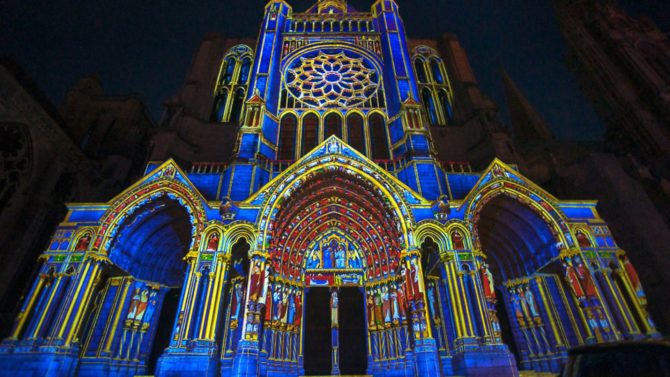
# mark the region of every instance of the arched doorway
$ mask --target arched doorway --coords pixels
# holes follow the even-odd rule
[[[473,231],[474,242],[479,244],[487,258],[479,260],[479,277],[482,286],[484,303],[489,313],[490,324],[480,324],[475,321],[476,326],[490,326],[494,336],[506,343],[515,354],[519,369],[547,372],[558,372],[565,356],[567,346],[580,344],[575,334],[580,331],[579,323],[575,321],[576,328],[572,329],[568,326],[558,331],[555,318],[557,314],[566,317],[572,316],[578,319],[579,313],[563,284],[559,256],[562,243],[554,224],[548,221],[549,216],[529,203],[522,203],[514,196],[502,194],[485,200],[476,213]],[[461,236],[452,232],[452,243],[457,243],[456,238]]]
[[[267,372],[274,370],[295,370],[297,374],[316,375],[344,373],[352,375],[372,374],[378,368],[384,368],[391,359],[404,361],[407,344],[407,314],[401,313],[395,297],[403,282],[398,274],[401,236],[401,221],[388,199],[383,198],[378,187],[358,175],[347,173],[344,168],[335,166],[316,170],[302,178],[300,188],[283,197],[272,222],[268,248],[272,262],[270,289],[273,298],[266,305],[271,314],[265,317],[261,354],[268,353]]]
[[[124,215],[108,248],[109,259],[111,263],[105,271],[98,290],[93,311],[89,313],[83,333],[84,342],[80,370],[92,373],[99,371],[101,358],[109,357],[111,363],[131,374],[153,374],[158,358],[169,343],[179,301],[179,295],[187,265],[183,259],[191,243],[193,228],[188,210],[176,199],[164,194],[157,194]],[[93,335],[102,333],[109,334],[105,338]]]

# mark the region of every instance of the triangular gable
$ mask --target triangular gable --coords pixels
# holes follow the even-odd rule
[[[528,187],[533,191],[555,202],[559,200],[558,199],[523,175],[507,164],[497,158],[494,158],[490,165],[483,171],[481,176],[464,199],[460,201],[463,204],[467,203],[471,200],[473,196],[477,194],[483,186],[487,185],[491,181],[500,177],[506,178]]]
[[[403,102],[403,105],[413,107],[420,106],[419,102],[416,101],[410,93],[409,97]]]
[[[150,171],[143,177],[107,202],[109,203],[113,203],[138,187],[145,184],[162,178],[167,176],[174,179],[188,187],[194,191],[202,202],[203,203],[207,203],[207,201],[194,184],[190,180],[187,175],[178,165],[174,160],[170,158]]]
[[[265,193],[270,192],[270,188],[293,174],[297,174],[319,163],[319,158],[334,155],[342,155],[358,162],[364,167],[362,170],[376,173],[381,175],[390,181],[404,193],[404,199],[409,205],[418,204],[428,205],[430,203],[418,193],[387,171],[376,164],[364,155],[334,135],[324,141],[315,148],[286,169],[260,189],[243,203],[247,205],[261,205],[265,198]]]
[[[253,95],[250,99],[245,102],[248,104],[263,104],[266,102],[260,96],[258,92],[258,90],[256,90]]]

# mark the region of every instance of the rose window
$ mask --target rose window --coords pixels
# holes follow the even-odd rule
[[[351,107],[359,105],[375,95],[379,86],[379,77],[373,65],[361,57],[356,56],[352,57],[353,53],[341,51],[319,51],[299,58],[292,62],[287,70],[285,82],[289,93],[298,100],[311,107]]]

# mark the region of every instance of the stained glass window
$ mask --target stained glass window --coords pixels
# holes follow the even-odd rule
[[[318,138],[318,129],[319,119],[317,115],[312,113],[308,113],[310,114],[305,115],[302,121],[302,151],[301,155],[303,156],[313,149],[317,146]]]
[[[341,139],[342,137],[342,123],[341,119],[339,115],[335,113],[329,113],[324,120],[324,139],[334,135]]]
[[[388,159],[389,157],[388,138],[386,125],[383,117],[379,114],[375,113],[370,116],[368,121],[371,135],[372,135],[371,141],[373,154],[372,159]]]
[[[435,50],[427,46],[418,46],[413,51],[414,70],[415,70],[425,112],[431,125],[446,125],[452,122],[454,116],[452,102],[453,97],[448,75],[447,77],[444,63]]]
[[[245,45],[237,45],[230,49],[226,54],[222,60],[214,96],[213,106],[210,118],[211,122],[229,122],[238,123],[242,111],[253,60],[253,50]]]
[[[380,86],[379,75],[373,64],[361,56],[351,51],[340,49],[329,49],[308,52],[290,63],[285,75],[285,85],[290,95],[309,107],[321,108],[328,107],[353,107],[362,105],[376,95]]]
[[[281,160],[294,160],[294,147],[296,138],[297,118],[292,114],[288,114],[281,118],[280,126],[279,143],[278,158]]]
[[[366,154],[365,141],[364,135],[363,120],[362,116],[356,113],[352,113],[347,117],[348,137],[348,143],[357,150],[363,154]]]

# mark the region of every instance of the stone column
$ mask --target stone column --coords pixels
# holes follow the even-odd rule
[[[170,346],[166,352],[170,352],[171,349],[178,348],[185,346],[185,342],[188,338],[189,319],[192,313],[192,307],[194,304],[197,289],[199,281],[199,277],[197,271],[197,251],[191,251],[186,255],[185,259],[187,263],[186,277],[183,284],[178,311],[173,328]]]
[[[250,264],[246,298],[247,296],[243,322],[242,335],[233,364],[232,376],[236,377],[249,376],[249,377],[258,375],[259,357],[259,335],[261,327],[261,312],[265,302],[265,296],[267,292],[269,266],[267,264],[269,257],[268,253],[261,251],[255,251],[250,254]]]
[[[412,249],[403,251],[400,256],[403,264],[402,268],[405,276],[406,289],[409,306],[411,312],[412,326],[412,332],[414,336],[415,351],[414,354],[416,359],[418,375],[433,376],[440,376],[439,361],[439,357],[435,340],[432,336],[432,330],[427,322],[428,318],[424,280],[420,256],[420,252],[417,247]]]
[[[331,291],[330,309],[331,335],[332,357],[332,368],[331,375],[340,375],[339,362],[339,304],[338,289],[334,287]]]
[[[28,324],[26,323],[32,312],[36,309],[36,305],[40,304],[40,299],[51,286],[53,282],[55,274],[44,271],[48,266],[44,265],[42,267],[42,271],[34,283],[30,292],[24,302],[20,312],[17,317],[8,340],[13,341],[18,340],[23,330]]]
[[[69,347],[73,341],[79,342],[76,338],[82,320],[85,313],[88,309],[91,298],[101,272],[102,265],[106,258],[87,256],[79,270],[68,294],[67,300],[61,308],[59,315],[60,321],[56,323],[58,331],[54,333],[55,337],[54,344]]]
[[[231,257],[227,254],[221,253],[216,256],[215,263],[212,269],[211,276],[211,280],[207,294],[199,331],[198,339],[211,343],[216,348],[215,341],[217,327],[219,321],[220,309],[222,305],[222,296],[224,292],[224,288],[228,274],[229,258]]]

